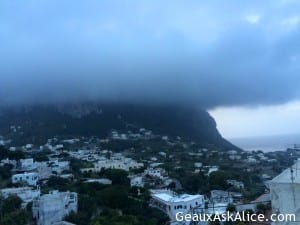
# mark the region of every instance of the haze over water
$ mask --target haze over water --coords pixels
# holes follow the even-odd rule
[[[288,148],[290,148],[294,147],[294,144],[300,144],[300,134],[291,134],[287,135],[281,135],[254,137],[237,138],[233,138],[229,139],[232,143],[245,150],[251,151],[254,150],[261,150],[265,152],[280,151],[284,151]]]

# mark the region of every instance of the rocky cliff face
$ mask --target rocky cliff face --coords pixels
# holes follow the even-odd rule
[[[191,106],[167,105],[146,105],[124,104],[101,104],[89,103],[87,104],[73,104],[42,106],[37,106],[2,109],[0,116],[0,133],[4,134],[9,131],[10,126],[14,125],[22,127],[21,135],[24,140],[34,137],[37,139],[46,139],[58,135],[94,135],[104,137],[113,129],[126,131],[127,130],[133,131],[141,128],[145,128],[151,130],[157,134],[184,138],[196,142],[205,146],[215,146],[221,148],[230,149],[237,148],[224,139],[217,130],[215,121],[207,112],[197,107]]]

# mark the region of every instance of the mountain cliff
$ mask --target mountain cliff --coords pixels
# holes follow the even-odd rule
[[[102,137],[106,137],[111,130],[134,131],[143,128],[153,131],[154,134],[167,135],[173,137],[179,137],[196,142],[204,146],[213,146],[225,149],[235,149],[237,148],[224,139],[217,130],[215,121],[206,111],[194,106],[170,105],[148,105],[126,104],[92,104],[74,104],[38,106],[11,108],[2,109],[0,115],[0,134],[5,135],[11,131],[11,126],[21,126],[21,131],[18,138],[25,141],[36,140],[44,141],[48,138],[61,135],[94,135]]]

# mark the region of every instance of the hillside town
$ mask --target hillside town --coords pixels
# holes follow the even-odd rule
[[[112,131],[108,137],[104,139],[93,137],[72,137],[64,138],[54,137],[50,139],[43,145],[37,145],[31,142],[21,146],[14,145],[13,141],[1,136],[0,168],[9,169],[9,174],[1,172],[1,198],[5,201],[17,196],[21,201],[21,209],[28,210],[26,224],[48,225],[59,224],[69,225],[74,224],[80,225],[86,223],[80,220],[80,215],[86,213],[84,207],[86,199],[81,197],[97,190],[110,193],[102,200],[103,194],[98,196],[101,205],[95,205],[95,211],[89,216],[98,218],[105,210],[119,210],[116,216],[122,217],[122,205],[127,202],[112,204],[112,198],[117,201],[128,199],[135,204],[147,204],[147,210],[158,210],[150,224],[159,224],[166,223],[174,225],[187,224],[191,222],[176,222],[176,213],[180,212],[184,214],[192,212],[200,214],[221,214],[229,210],[238,211],[288,212],[292,210],[298,215],[299,192],[293,190],[298,187],[298,178],[297,169],[300,165],[298,160],[294,167],[290,167],[299,155],[297,151],[265,153],[261,151],[226,150],[202,148],[195,143],[183,140],[179,137],[173,138],[156,134],[142,127],[138,133]],[[120,186],[124,189],[125,197],[111,191]],[[12,126],[11,131],[16,132],[21,131],[20,127]],[[281,225],[280,222],[273,225]],[[294,202],[293,207],[290,202]]]

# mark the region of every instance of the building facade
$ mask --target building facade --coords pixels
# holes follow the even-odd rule
[[[178,223],[176,219],[176,214],[179,213],[185,214],[190,213],[192,213],[196,208],[198,212],[199,210],[200,209],[204,209],[205,207],[205,203],[204,196],[202,195],[191,195],[187,194],[179,195],[171,191],[167,190],[152,190],[151,193],[152,198],[151,201],[151,206],[155,207],[161,210],[166,213],[169,217],[170,218],[171,224],[189,224],[187,223]]]
[[[14,174],[12,177],[12,183],[25,183],[32,186],[36,186],[39,179],[38,173],[34,172],[26,173],[27,172],[19,174]]]
[[[26,204],[33,201],[33,200],[38,198],[40,195],[40,190],[38,189],[33,189],[29,187],[21,187],[19,188],[9,188],[1,189],[0,191],[1,197],[5,198],[3,199],[7,198],[12,195],[16,195]]]
[[[295,214],[296,218],[296,221],[300,221],[300,164],[300,160],[298,160],[292,167],[284,171],[270,182],[270,185],[272,208],[273,213],[278,214]],[[294,222],[284,221],[286,222],[273,222],[272,225],[293,225],[298,224]]]
[[[50,225],[62,221],[64,217],[73,212],[77,212],[78,202],[77,193],[73,192],[63,192],[53,191],[47,194],[40,196],[37,200],[33,201],[32,209],[33,217],[36,221],[38,225]]]

